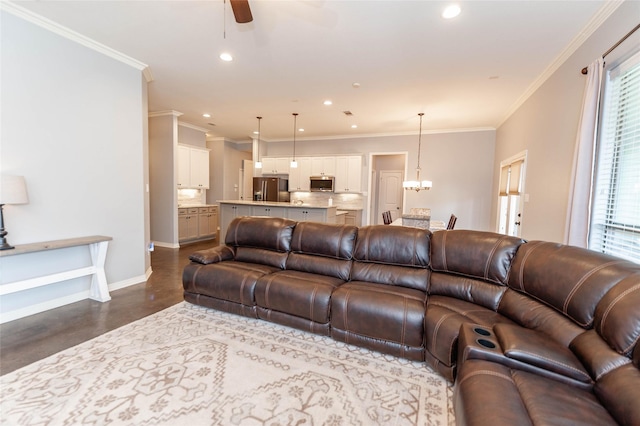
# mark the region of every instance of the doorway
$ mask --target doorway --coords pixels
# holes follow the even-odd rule
[[[520,237],[523,220],[523,205],[526,197],[524,193],[527,151],[524,151],[516,155],[500,162],[500,175],[498,201],[498,215],[496,227],[498,233],[506,235]]]
[[[378,154],[371,154],[370,162],[371,166],[371,172],[369,210],[369,224],[375,225],[379,224],[383,224],[382,213],[390,210],[393,221],[402,215],[404,199],[404,193],[402,185],[404,174],[406,159],[406,153],[380,153]]]

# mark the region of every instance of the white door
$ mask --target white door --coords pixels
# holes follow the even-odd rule
[[[375,222],[377,224],[382,224],[382,212],[386,211],[390,211],[393,220],[401,216],[401,212],[403,196],[404,195],[402,186],[403,176],[403,171],[395,171],[383,170],[379,172],[379,190],[378,207]]]
[[[525,175],[526,157],[527,153],[525,151],[500,163],[500,174],[498,204],[498,209],[497,232],[505,235],[521,237],[523,202],[525,198],[524,191]]]

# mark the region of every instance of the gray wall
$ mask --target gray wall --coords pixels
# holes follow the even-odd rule
[[[144,281],[150,261],[146,252],[148,211],[145,167],[147,163],[146,132],[147,111],[145,81],[141,77],[141,71],[2,11],[1,16],[1,147],[0,167],[2,173],[26,176],[30,204],[6,207],[5,218],[11,244],[21,244],[99,234],[113,237],[106,260],[106,276],[111,289]],[[2,296],[2,312],[23,308],[27,304],[54,304],[56,300],[72,300],[88,290],[88,278]],[[31,263],[27,272],[33,276],[39,274],[39,263]],[[56,251],[47,258],[55,260]]]
[[[180,113],[168,112],[160,116],[155,115],[149,118],[150,173],[150,197],[151,211],[150,216],[151,238],[157,245],[175,248],[179,247],[178,243],[177,222],[177,186],[176,182],[177,168],[176,163],[177,154],[178,124],[177,117]]]
[[[422,134],[421,179],[433,180],[433,188],[429,191],[406,191],[405,196],[405,212],[414,207],[432,208],[432,218],[447,221],[452,212],[459,217],[456,228],[483,230],[494,230],[494,225],[491,216],[491,195],[493,172],[495,130],[479,130],[476,131],[436,133]],[[417,135],[366,137],[358,138],[296,141],[296,155],[303,156],[307,155],[360,154],[364,155],[363,180],[363,190],[367,191],[370,176],[369,155],[385,153],[408,153],[406,176],[414,180],[417,161],[418,139]],[[292,152],[292,142],[268,142],[266,150],[266,156],[290,156]],[[369,196],[365,193],[363,218],[365,222],[368,216]]]
[[[622,4],[582,46],[518,109],[497,130],[494,164],[493,191],[491,217],[494,225],[497,215],[497,201],[499,174],[498,168],[500,161],[528,149],[528,160],[525,189],[530,201],[524,204],[522,224],[522,238],[563,242],[571,172],[575,142],[586,77],[580,71],[608,49],[637,24],[640,16],[640,1],[627,1]]]

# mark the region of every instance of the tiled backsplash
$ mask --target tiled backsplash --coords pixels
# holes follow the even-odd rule
[[[326,192],[291,192],[290,197],[291,201],[300,200],[305,203],[321,205],[328,205],[329,198],[332,198],[334,206],[345,209],[363,209],[363,196],[359,194],[325,193]]]
[[[192,189],[178,189],[177,191],[178,205],[206,205],[206,190]]]

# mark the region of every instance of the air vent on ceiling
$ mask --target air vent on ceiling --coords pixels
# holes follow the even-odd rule
[[[216,126],[216,124],[214,123],[208,122],[210,123],[206,123],[211,126]]]
[[[347,116],[352,116],[353,114],[352,112],[347,110],[348,111],[343,111],[343,113]]]

